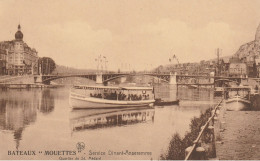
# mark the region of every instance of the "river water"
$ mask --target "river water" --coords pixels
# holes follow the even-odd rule
[[[177,132],[183,137],[188,130],[191,118],[199,116],[201,112],[212,106],[218,101],[213,97],[213,91],[206,89],[197,89],[179,88],[178,90],[173,86],[165,85],[156,87],[156,96],[168,100],[181,99],[180,105],[175,105],[162,107],[158,106],[151,108],[144,107],[140,109],[131,108],[127,109],[87,110],[72,110],[69,106],[69,88],[47,89],[14,90],[0,91],[0,159],[69,159],[76,159],[77,156],[80,159],[111,159],[126,159],[130,160],[135,159],[159,159],[160,155],[167,151],[168,145],[173,134]],[[15,155],[10,153],[17,150],[20,151],[35,151],[35,155]],[[65,154],[54,154],[54,151],[71,151],[69,155]],[[84,149],[78,148],[77,143],[86,145]],[[109,124],[106,120],[109,120]]]

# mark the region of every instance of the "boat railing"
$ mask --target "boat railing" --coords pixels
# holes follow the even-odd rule
[[[95,94],[90,93],[89,96],[95,98],[100,98],[110,100],[117,100],[121,101],[119,100],[133,101],[150,100],[150,95],[148,94],[136,95],[138,94],[129,94],[127,95],[123,93],[118,93],[120,94],[114,93],[108,93],[110,94],[106,93],[102,94],[101,93]]]

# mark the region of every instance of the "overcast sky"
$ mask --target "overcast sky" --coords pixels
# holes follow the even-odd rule
[[[0,0],[0,41],[7,40],[13,40],[18,24],[21,24],[24,40],[29,46],[35,48],[41,57],[46,56],[51,57],[55,60],[57,64],[80,68],[96,68],[95,58],[100,54],[106,56],[108,60],[108,69],[114,69],[121,68],[122,64],[131,64],[130,69],[148,69],[163,64],[169,64],[169,58],[175,54],[179,59],[180,63],[189,62],[193,62],[210,59],[216,57],[215,51],[218,47],[222,49],[222,56],[231,55],[235,53],[241,44],[254,40],[255,31],[260,22],[260,0],[194,0],[162,0],[158,1],[146,0],[34,0]]]

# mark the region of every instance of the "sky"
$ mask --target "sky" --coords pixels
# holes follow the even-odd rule
[[[18,24],[21,24],[24,40],[29,46],[36,49],[40,57],[52,57],[57,64],[78,68],[86,68],[97,69],[97,63],[95,60],[100,54],[108,60],[107,66],[108,70],[116,70],[119,68],[122,70],[142,70],[154,68],[158,66],[176,62],[177,61],[169,62],[169,58],[176,55],[180,63],[191,62],[196,62],[216,58],[216,49],[220,48],[222,52],[221,56],[233,55],[239,49],[240,45],[254,40],[255,33],[260,21],[260,0],[180,0],[67,0],[0,0],[0,41],[9,40],[13,40]]]

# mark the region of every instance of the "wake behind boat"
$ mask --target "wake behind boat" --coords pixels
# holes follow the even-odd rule
[[[76,109],[87,108],[111,108],[145,106],[151,106],[155,102],[154,97],[153,88],[149,87],[126,87],[104,86],[89,86],[77,85],[72,88],[70,94],[70,99],[69,97],[70,105],[71,107]]]

